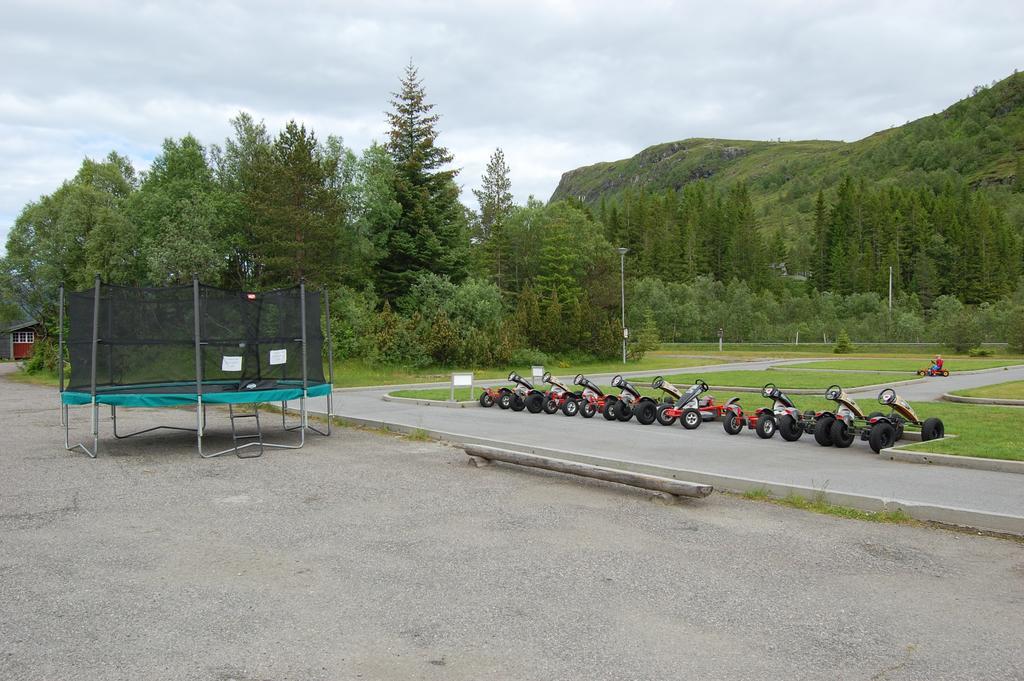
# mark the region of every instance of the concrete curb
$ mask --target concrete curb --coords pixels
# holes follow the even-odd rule
[[[791,495],[799,495],[809,499],[822,499],[828,503],[871,512],[903,510],[912,519],[983,530],[1024,536],[1024,517],[951,507],[937,506],[884,497],[832,491],[824,486],[820,489],[771,481],[742,478],[706,472],[671,468],[627,460],[613,459],[561,450],[529,446],[498,440],[358,417],[338,416],[342,422],[366,427],[379,428],[398,433],[422,435],[454,445],[475,444],[519,451],[611,468],[710,485],[721,491],[740,493],[763,490],[773,497],[782,498]]]
[[[467,408],[480,406],[476,400],[468,401],[457,401],[453,402],[449,401],[432,400],[413,398],[397,397],[389,395],[385,395],[380,398],[384,401],[424,406],[428,406],[450,408]]]
[[[1019,474],[1024,474],[1024,461],[1018,461],[976,457],[970,457],[904,449],[902,446],[880,450],[879,456],[886,459],[908,463],[942,465],[961,468]]]
[[[957,403],[985,405],[1014,406],[1024,406],[1024,400],[992,398],[983,398],[960,396],[949,393],[944,393],[941,398],[942,400]]]

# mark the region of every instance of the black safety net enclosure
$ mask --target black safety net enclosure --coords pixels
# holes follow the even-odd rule
[[[58,365],[66,449],[80,449],[93,458],[100,447],[98,405],[109,405],[114,438],[122,439],[158,430],[195,432],[199,454],[207,458],[229,452],[263,452],[265,447],[293,449],[303,446],[306,430],[329,436],[333,405],[332,386],[333,368],[325,381],[322,355],[325,334],[321,332],[321,294],[299,286],[262,292],[229,290],[203,285],[194,278],[192,285],[142,288],[103,284],[97,276],[93,289],[67,294],[60,287],[60,353],[66,344],[72,370],[66,388],[63,362]],[[195,405],[196,428],[158,424],[130,434],[117,432],[117,407],[177,407]],[[230,448],[208,453],[202,449],[208,404],[226,406],[233,444]],[[282,430],[299,432],[298,444],[265,443],[259,417],[260,403],[280,402]],[[83,443],[70,445],[68,406],[91,405],[92,417],[92,448]],[[309,424],[307,399],[323,398],[328,425],[323,431]],[[299,425],[288,426],[284,414],[298,402]],[[240,433],[237,420],[246,419],[255,424],[255,432]],[[326,334],[330,338],[330,300],[324,294]],[[63,337],[65,308],[69,319],[69,335]],[[328,367],[332,365],[331,345],[327,346]]]
[[[267,387],[278,382],[324,383],[319,292],[304,291],[300,286],[258,293],[227,290],[201,284],[154,288],[136,288],[101,283],[93,289],[68,294],[70,330],[67,343],[71,369],[68,391],[84,391],[132,388],[132,392],[161,391],[170,383],[183,388],[200,380],[203,392],[237,390],[255,382]]]

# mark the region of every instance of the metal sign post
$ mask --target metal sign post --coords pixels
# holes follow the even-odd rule
[[[455,387],[469,387],[472,394],[473,380],[473,373],[453,373],[452,375],[450,393],[450,401],[455,401]]]

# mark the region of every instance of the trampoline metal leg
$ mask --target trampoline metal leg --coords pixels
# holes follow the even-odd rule
[[[88,447],[82,443],[78,443],[74,445],[70,445],[70,436],[69,432],[70,424],[70,414],[68,405],[62,403],[62,419],[64,427],[64,446],[67,451],[71,451],[80,450],[86,454],[91,458],[96,458],[96,451],[98,447],[98,435],[94,435],[94,440],[93,449],[91,452]]]
[[[93,419],[93,452],[92,456],[95,457],[98,453],[99,431],[99,406],[94,398],[92,407],[93,413],[92,415]]]
[[[123,435],[118,433],[117,426],[116,406],[111,404],[111,416],[113,433],[116,439],[126,439],[138,435],[162,429],[179,430],[193,433],[196,429],[173,426],[157,426],[144,429]]]

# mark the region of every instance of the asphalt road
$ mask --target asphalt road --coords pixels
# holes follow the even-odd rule
[[[443,445],[342,428],[330,439],[313,436],[303,451],[270,451],[261,459],[199,460],[189,434],[168,432],[106,443],[98,460],[64,451],[53,390],[3,382],[0,398],[0,679],[10,681],[63,679],[120,680],[550,679],[591,681],[652,678],[881,680],[1014,679],[1024,678],[1024,544],[936,529],[849,521],[721,495],[669,507],[629,489],[503,466],[473,469],[461,453]],[[165,422],[188,426],[193,416],[184,410],[124,410],[118,415],[128,429]],[[639,432],[631,427],[548,418],[562,427],[593,426],[591,432]],[[227,432],[225,414],[211,409],[210,437]],[[524,431],[542,420],[499,414]],[[86,411],[79,409],[74,423],[84,431]]]
[[[606,421],[599,416],[589,420],[573,417],[477,408],[451,409],[381,401],[388,388],[337,391],[334,412],[342,416],[377,419],[414,428],[430,429],[460,435],[488,438],[514,446],[543,447],[598,457],[706,473],[924,504],[1024,517],[1024,497],[1021,475],[887,461],[873,454],[866,442],[857,441],[848,449],[821,448],[807,435],[793,444],[776,437],[766,442],[747,429],[735,437],[725,434],[719,422],[706,423],[692,432],[675,425],[670,427]],[[950,390],[1024,378],[1024,367],[1003,371],[930,379],[898,388],[900,393],[911,400],[933,399]],[[702,374],[712,383],[714,371],[733,369],[736,365],[683,370]],[[312,400],[311,409],[325,410],[324,400]],[[770,361],[744,367],[769,366]],[[761,399],[749,395],[746,401]]]

